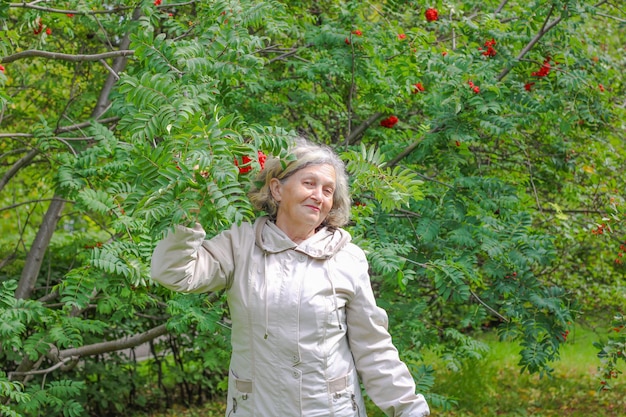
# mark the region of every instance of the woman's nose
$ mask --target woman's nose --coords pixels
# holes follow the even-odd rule
[[[322,199],[322,194],[323,192],[321,187],[315,187],[312,191],[311,196],[317,201],[321,201]]]

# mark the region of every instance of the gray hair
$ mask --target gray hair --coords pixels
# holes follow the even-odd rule
[[[248,194],[250,201],[257,210],[265,211],[270,218],[275,219],[278,211],[278,202],[274,199],[269,186],[271,180],[275,178],[283,183],[296,172],[311,165],[322,165],[327,164],[333,166],[336,176],[336,184],[333,196],[333,205],[327,217],[321,224],[330,228],[340,228],[349,222],[351,202],[348,177],[344,163],[330,147],[311,143],[299,137],[289,150],[286,158],[282,159],[275,157],[268,156],[263,170],[259,172]]]

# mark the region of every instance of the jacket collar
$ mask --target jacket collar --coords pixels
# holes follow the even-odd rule
[[[287,235],[265,216],[256,220],[254,225],[256,245],[262,249],[265,253],[277,253],[289,250],[295,250],[317,259],[328,259],[332,257],[352,239],[349,233],[342,229],[331,230],[326,227],[321,228],[311,237],[299,244],[292,241]]]

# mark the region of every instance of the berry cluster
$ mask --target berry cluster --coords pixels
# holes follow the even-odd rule
[[[252,171],[253,167],[251,163],[252,162],[252,158],[246,155],[244,155],[241,160],[241,166],[237,159],[234,160],[234,164],[239,168],[239,173],[244,174]],[[265,169],[264,168],[267,157],[263,152],[259,150],[258,152],[257,159],[261,170]]]
[[[38,35],[44,31],[44,26],[43,22],[41,18],[37,18],[37,26],[34,30],[33,28],[33,33],[36,35]],[[51,35],[52,31],[50,27],[45,28],[45,32],[47,35]]]
[[[489,57],[494,57],[497,53],[494,47],[496,45],[496,41],[493,39],[486,41],[484,45],[487,49],[482,52],[482,55]],[[483,48],[479,48],[480,51]]]
[[[416,93],[421,92],[425,91],[425,89],[421,82],[417,82],[419,83],[413,84],[413,94],[418,94]]]
[[[468,83],[469,86],[475,94],[479,94],[480,93],[480,89],[479,86],[475,85],[472,80],[468,81]]]
[[[388,117],[382,120],[381,119],[380,125],[387,128],[393,128],[393,127],[399,120],[396,116],[392,115]]]
[[[425,16],[426,20],[430,22],[439,20],[438,19],[438,12],[436,9],[432,8],[428,8],[425,12]]]
[[[607,224],[603,223],[603,224],[598,225],[598,227],[591,230],[591,233],[596,235],[600,235],[604,234],[604,231],[607,230],[610,232],[611,230],[609,226]]]
[[[624,252],[626,252],[626,244],[621,244],[619,248],[620,250],[617,255],[617,258],[615,259],[615,263],[619,265],[623,264],[623,260]]]
[[[551,58],[547,57],[538,71],[535,71],[530,74],[533,76],[540,77],[544,77],[548,75],[549,74],[551,69],[550,59]]]

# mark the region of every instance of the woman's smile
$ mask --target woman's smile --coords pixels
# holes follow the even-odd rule
[[[314,234],[316,229],[323,223],[332,208],[334,192],[336,185],[336,175],[334,167],[328,164],[308,166],[296,172],[285,180],[273,179],[271,185],[272,194],[279,205],[276,217],[276,224],[295,242],[302,241]]]

